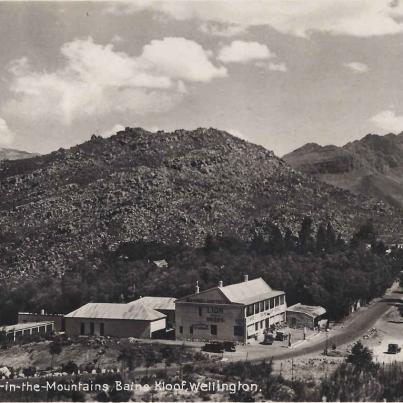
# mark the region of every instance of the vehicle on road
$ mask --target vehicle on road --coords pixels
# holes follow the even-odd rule
[[[387,353],[390,354],[396,354],[400,352],[401,350],[401,349],[398,345],[398,344],[391,343],[389,344],[388,345],[388,349]]]
[[[225,351],[230,352],[234,352],[236,351],[236,347],[235,342],[230,341],[226,341],[222,343]]]
[[[263,344],[268,345],[272,345],[275,339],[273,334],[271,333],[266,333],[264,336]]]
[[[277,331],[276,334],[276,340],[278,341],[282,341],[287,340],[288,336],[286,333],[279,331]]]
[[[218,341],[215,341],[207,343],[202,347],[202,351],[208,352],[219,353],[223,353],[224,351],[229,352],[234,352],[236,351],[236,347],[235,342],[229,341],[220,342]]]
[[[219,342],[209,342],[211,343],[207,343],[202,347],[202,351],[216,353],[224,353],[224,347],[223,343]]]

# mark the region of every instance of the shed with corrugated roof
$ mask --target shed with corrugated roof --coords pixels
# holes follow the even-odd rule
[[[325,317],[326,313],[326,309],[320,306],[315,306],[305,305],[298,303],[287,308],[287,323],[289,327],[296,328],[301,328],[306,327],[310,329],[314,329],[318,324],[319,321]]]

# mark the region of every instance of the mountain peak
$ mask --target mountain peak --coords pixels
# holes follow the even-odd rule
[[[140,128],[127,128],[108,138],[93,136],[90,140],[66,150],[61,149],[50,154],[23,161],[4,161],[0,167],[0,186],[2,193],[0,204],[0,228],[6,229],[0,244],[0,274],[7,275],[32,276],[41,271],[57,274],[80,262],[96,267],[96,257],[105,250],[114,250],[120,243],[139,240],[196,246],[203,245],[207,234],[232,236],[248,240],[257,225],[272,222],[284,230],[287,226],[296,232],[303,217],[308,215],[317,223],[331,219],[337,231],[346,236],[350,235],[358,225],[374,213],[385,233],[393,233],[393,228],[400,228],[392,209],[376,202],[355,196],[343,190],[318,182],[295,171],[270,151],[214,128],[152,133]]]
[[[403,208],[403,133],[397,134],[390,133],[383,136],[370,133],[360,139],[348,143],[341,147],[333,146],[313,149],[309,143],[306,149],[302,147],[283,157],[287,162],[296,169],[300,170],[328,183],[351,191],[380,199],[399,208]]]

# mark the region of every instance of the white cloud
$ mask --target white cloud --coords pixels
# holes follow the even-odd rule
[[[399,133],[403,131],[403,116],[397,116],[394,111],[390,110],[385,110],[375,115],[370,120],[380,128],[388,132]]]
[[[217,77],[224,77],[228,74],[226,68],[222,67],[216,67],[209,61],[209,55],[198,43],[182,38],[177,38],[169,37],[162,40],[154,40],[149,44],[144,46],[141,60],[152,65],[155,70],[172,78],[188,81],[199,82],[207,82]]]
[[[217,59],[223,62],[228,63],[247,63],[253,61],[261,60],[265,60],[275,56],[269,49],[266,45],[255,42],[248,42],[236,40],[229,45],[223,47],[219,52]]]
[[[97,134],[105,138],[109,137],[115,134],[119,131],[124,131],[125,129],[125,127],[123,125],[119,124],[115,124],[114,126],[108,129],[104,130]]]
[[[192,0],[188,1],[179,1],[133,0],[129,3],[119,3],[113,6],[109,6],[105,11],[117,14],[134,13],[148,9],[159,13],[163,13],[177,20],[195,19],[201,21],[211,21],[228,24],[251,26],[268,25],[280,32],[307,38],[312,32],[323,32],[335,35],[347,35],[365,37],[393,34],[403,32],[403,5],[389,0],[304,0],[279,0],[225,0],[203,1]]]
[[[3,112],[35,121],[54,120],[69,125],[75,120],[117,112],[133,112],[137,114],[166,111],[182,99],[186,92],[185,82],[206,82],[218,77],[223,77],[228,73],[224,67],[216,67],[209,61],[209,53],[195,42],[181,38],[166,38],[154,41],[144,46],[141,56],[131,56],[126,53],[115,51],[112,44],[104,46],[93,42],[92,38],[74,40],[64,44],[60,49],[65,61],[65,66],[52,72],[32,70],[27,59],[20,59],[10,64],[9,70],[12,76],[10,89],[14,94],[14,98],[8,101],[2,108]]]
[[[287,67],[285,63],[271,63],[273,62],[269,63],[268,68],[269,70],[274,71],[283,72],[287,72]]]
[[[0,118],[0,146],[9,146],[12,142],[14,138],[14,134],[9,128],[6,121],[2,118]]]
[[[125,41],[120,35],[116,34],[112,37],[111,42],[116,43],[120,43]]]
[[[232,24],[226,24],[211,22],[206,23],[202,23],[199,27],[200,31],[206,34],[215,36],[224,37],[231,37],[243,34],[248,30],[244,25]]]
[[[363,63],[357,62],[351,62],[347,63],[343,63],[343,67],[344,66],[349,69],[356,73],[365,73],[369,71],[369,69],[367,65]]]

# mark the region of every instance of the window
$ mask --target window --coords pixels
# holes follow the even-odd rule
[[[280,297],[280,305],[283,305],[285,302],[285,297],[286,296],[282,295]]]
[[[269,301],[270,305],[270,309],[274,308],[274,298],[271,298]]]
[[[217,335],[217,325],[211,325],[211,335]]]
[[[270,321],[268,317],[265,321],[265,327],[268,328],[269,328],[269,325]]]
[[[189,331],[190,334],[193,335],[193,326],[190,326]]]
[[[259,313],[260,312],[259,308],[259,304],[257,303],[254,304],[255,308],[255,313]]]
[[[264,309],[267,310],[269,309],[269,300],[265,300],[264,303]]]
[[[183,334],[183,326],[180,326],[179,329],[179,333],[182,334]]]
[[[247,316],[252,316],[254,313],[254,305],[252,304],[253,305],[248,305],[247,310]]]
[[[83,322],[81,322],[80,333],[81,335],[85,335],[85,323]]]
[[[198,310],[199,316],[202,316],[202,307],[198,307]]]
[[[244,336],[244,331],[243,326],[234,326],[234,336]]]
[[[264,321],[263,319],[260,323],[260,327],[262,330],[264,325]]]
[[[95,331],[95,327],[93,322],[91,322],[90,325],[90,335],[94,335]]]
[[[257,321],[255,324],[255,331],[259,330],[258,329],[259,324]]]
[[[262,302],[259,302],[259,308],[260,312],[263,312],[264,310],[264,301],[260,301]]]
[[[100,323],[100,335],[103,336],[104,336],[104,323]]]

